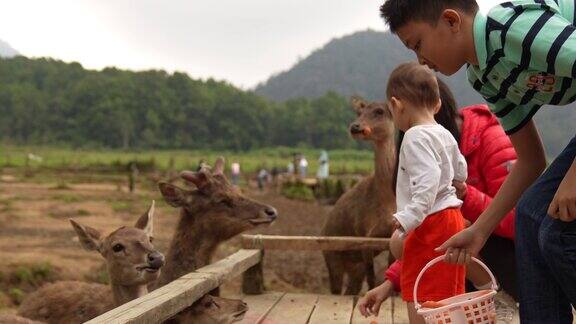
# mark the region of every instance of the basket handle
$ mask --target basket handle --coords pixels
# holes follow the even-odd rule
[[[444,258],[444,254],[435,258],[428,262],[420,272],[417,278],[415,283],[413,292],[415,307],[416,309],[420,309],[422,306],[418,303],[417,296],[417,289],[421,278],[426,270],[435,264],[443,260]],[[495,278],[493,274],[487,266],[480,260],[474,257],[470,258],[480,265],[489,275],[492,281],[492,286],[490,287],[494,290],[498,290],[498,285]]]

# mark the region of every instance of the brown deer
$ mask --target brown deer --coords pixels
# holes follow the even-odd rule
[[[350,132],[353,138],[372,142],[375,154],[375,169],[374,174],[368,176],[347,192],[338,200],[328,216],[322,231],[322,235],[331,236],[390,237],[393,231],[392,226],[392,216],[396,209],[393,182],[396,156],[394,143],[395,131],[390,112],[384,103],[374,102],[368,103],[358,97],[352,97],[352,105],[358,117],[350,126]],[[344,276],[348,278],[345,294],[350,295],[356,295],[360,292],[365,277],[370,288],[375,287],[374,260],[374,252],[370,251],[324,251],[324,256],[329,275],[330,287],[332,294],[341,294],[343,290]]]
[[[28,319],[17,315],[7,314],[3,314],[1,315],[0,316],[0,324],[44,324],[44,322],[41,322]]]
[[[147,293],[147,284],[159,278],[160,269],[164,264],[164,256],[155,249],[152,244],[152,238],[154,205],[154,201],[149,210],[138,219],[134,227],[121,227],[107,236],[103,236],[101,232],[93,228],[82,225],[70,219],[70,221],[83,247],[88,250],[99,252],[105,258],[110,281],[110,285],[72,281],[63,281],[45,285],[25,299],[19,309],[19,315],[30,319],[44,321],[48,323],[82,323],[125,303]]]
[[[163,182],[159,183],[159,188],[165,200],[172,206],[180,209],[180,218],[167,255],[167,264],[162,273],[159,280],[153,285],[155,289],[165,285],[187,273],[191,272],[210,263],[211,258],[219,244],[245,231],[260,225],[272,223],[277,218],[277,212],[273,207],[259,203],[242,195],[238,188],[230,183],[224,175],[224,158],[218,158],[212,172],[209,167],[203,167],[197,172],[185,171],[181,173],[181,178],[197,187],[192,190],[186,190],[172,184]],[[240,301],[214,297],[207,294],[200,300],[171,319],[168,323],[214,323],[223,324],[241,320],[248,307]],[[215,308],[203,307],[202,301],[207,299],[212,301],[217,305],[222,304],[226,307]],[[193,321],[192,318],[200,318],[204,321],[199,320]],[[239,305],[236,309],[231,305]],[[231,314],[230,309],[235,309]]]
[[[164,198],[171,206],[180,208],[180,218],[167,254],[167,263],[155,285],[155,289],[163,286],[187,273],[191,272],[210,263],[211,257],[220,243],[256,226],[273,222],[277,216],[277,211],[272,207],[252,200],[242,195],[239,190],[228,181],[224,174],[224,161],[222,157],[216,161],[213,172],[208,168],[203,168],[197,172],[184,171],[180,174],[183,179],[195,185],[196,189],[186,190],[172,184],[161,182],[159,188]]]
[[[177,322],[189,324],[190,323],[213,324],[228,324],[242,320],[248,309],[248,305],[241,300],[222,298],[209,295],[205,295],[201,299],[197,301],[190,307],[175,317]]]

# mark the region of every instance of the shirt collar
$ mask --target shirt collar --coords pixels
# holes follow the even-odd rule
[[[486,37],[487,17],[482,14],[479,9],[476,15],[474,20],[473,27],[473,34],[475,50],[478,59],[480,70],[484,70],[487,65],[487,58]]]

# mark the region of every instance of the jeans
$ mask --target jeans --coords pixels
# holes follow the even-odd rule
[[[571,305],[576,304],[576,221],[567,223],[547,216],[547,210],[564,176],[573,163],[576,153],[576,136],[557,158],[526,192],[522,196],[517,206],[516,213],[516,256],[518,275],[520,311],[521,323],[572,324],[572,312]]]

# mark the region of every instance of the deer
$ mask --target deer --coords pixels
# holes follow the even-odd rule
[[[175,318],[176,322],[181,323],[222,324],[226,324],[241,321],[248,310],[247,304],[240,300],[217,297],[207,294],[197,301],[191,306],[180,313]]]
[[[97,251],[105,260],[110,280],[110,285],[73,281],[62,281],[45,285],[28,296],[19,307],[18,315],[34,320],[42,321],[50,324],[63,323],[82,323],[136,298],[143,296],[148,292],[147,284],[157,280],[160,274],[160,270],[165,261],[164,255],[157,251],[152,244],[154,201],[147,212],[140,216],[133,227],[125,226],[117,229],[105,237],[101,231],[88,226],[82,225],[71,219],[70,222],[83,248],[90,251]]]
[[[357,119],[350,124],[349,131],[354,139],[368,141],[372,143],[374,150],[374,173],[362,180],[355,186],[345,193],[336,203],[328,215],[321,232],[326,236],[390,237],[393,233],[392,216],[396,209],[395,192],[393,185],[396,158],[395,141],[395,130],[390,112],[385,103],[377,102],[366,102],[362,98],[354,96],[351,100],[352,105],[357,115]],[[375,253],[371,251],[324,251],[323,253],[329,276],[330,289],[332,294],[342,294],[345,274],[348,278],[344,295],[356,295],[360,292],[365,278],[370,288],[375,287],[374,261]]]
[[[153,289],[157,289],[190,272],[209,264],[213,255],[219,244],[245,231],[263,225],[272,223],[277,217],[277,212],[275,208],[245,197],[238,188],[230,183],[224,174],[224,158],[218,158],[212,171],[208,166],[202,166],[198,172],[184,171],[179,174],[183,180],[195,186],[191,191],[167,182],[160,182],[158,186],[163,197],[168,204],[180,210],[179,220],[167,253],[167,262],[157,282],[153,285]],[[175,317],[176,320],[199,314],[193,307],[185,310]],[[204,317],[225,317],[216,311],[207,313]],[[216,302],[232,304],[233,302],[220,298]],[[215,298],[208,295],[203,298]]]
[[[180,173],[181,178],[195,186],[194,190],[187,190],[166,182],[159,182],[159,189],[166,202],[173,207],[180,209],[179,221],[167,253],[167,263],[154,287],[159,288],[184,275],[210,263],[211,258],[219,244],[243,232],[261,225],[272,223],[277,217],[277,212],[275,208],[245,197],[238,189],[229,182],[224,174],[224,159],[220,158],[216,161],[213,172],[208,167],[201,168],[199,172],[184,171]]]
[[[3,314],[1,315],[0,316],[0,324],[45,324],[44,322],[36,321],[25,318],[17,315],[11,314]]]

